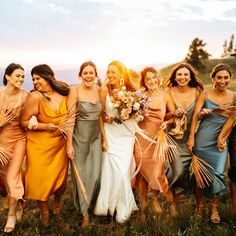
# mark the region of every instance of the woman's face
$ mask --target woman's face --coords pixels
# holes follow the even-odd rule
[[[35,89],[40,92],[46,92],[48,91],[48,87],[50,86],[48,82],[49,81],[47,81],[42,77],[36,74],[33,74],[32,79],[33,84]]]
[[[183,67],[183,68],[178,69],[176,72],[175,80],[178,85],[179,86],[184,87],[188,86],[189,82],[191,81],[190,72],[187,68]]]
[[[144,81],[145,85],[147,86],[148,90],[154,90],[159,88],[160,82],[160,81],[157,74],[154,73],[149,71],[148,73],[147,71]]]
[[[24,75],[24,70],[20,69],[15,69],[17,70],[14,70],[12,74],[9,76],[10,75],[6,75],[7,83],[8,84],[16,88],[20,88],[24,81],[25,73]]]
[[[229,72],[226,70],[222,70],[218,72],[217,72],[214,78],[213,79],[214,88],[221,91],[226,90],[231,81],[231,78]]]
[[[114,65],[110,65],[108,68],[107,73],[107,78],[110,85],[112,85],[119,84],[120,80],[120,73],[119,69],[115,66]]]
[[[84,86],[88,87],[92,87],[94,85],[96,77],[96,73],[94,67],[93,67],[90,65],[89,65],[85,67],[84,68],[80,76],[82,80]]]

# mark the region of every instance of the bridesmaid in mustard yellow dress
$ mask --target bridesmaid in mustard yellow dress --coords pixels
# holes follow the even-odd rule
[[[24,70],[22,66],[18,64],[12,63],[6,68],[5,73],[3,78],[3,82],[4,86],[0,88],[1,115],[0,138],[0,142],[1,150],[3,149],[10,153],[12,153],[12,157],[7,165],[0,165],[0,171],[5,187],[7,193],[7,197],[5,203],[9,206],[7,222],[3,232],[9,233],[14,230],[17,218],[17,210],[20,206],[19,200],[23,200],[24,190],[22,180],[22,164],[25,154],[26,141],[25,136],[25,130],[21,128],[20,123],[20,111],[22,106],[28,95],[28,92],[21,88],[21,86],[24,81]],[[6,109],[11,111],[10,115],[11,117],[8,123],[3,122],[2,116],[3,114],[3,110],[7,110]]]
[[[60,210],[60,199],[65,190],[66,186],[68,167],[68,158],[66,152],[66,140],[63,136],[58,128],[59,123],[64,119],[67,112],[66,103],[66,99],[69,92],[69,88],[68,85],[55,79],[53,70],[47,64],[43,64],[34,67],[31,72],[33,82],[35,90],[29,96],[24,106],[22,118],[22,126],[28,129],[27,136],[27,154],[25,180],[25,198],[37,200],[41,214],[41,222],[42,226],[47,226],[49,218],[48,205],[48,201],[51,195],[54,195],[53,210],[53,214],[58,214]]]

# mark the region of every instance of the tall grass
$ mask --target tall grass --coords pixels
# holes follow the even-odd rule
[[[56,217],[50,214],[50,222],[48,227],[46,230],[41,228],[40,225],[39,210],[35,201],[27,201],[23,217],[21,222],[17,223],[14,233],[14,235],[25,236],[50,235],[51,236],[77,235],[106,236],[125,235],[150,236],[154,235],[161,236],[167,235],[174,236],[174,235],[179,236],[199,235],[204,236],[214,235],[219,236],[223,235],[225,236],[236,235],[236,219],[230,215],[230,196],[228,191],[223,197],[219,206],[219,209],[222,221],[219,225],[213,225],[209,220],[208,201],[206,201],[204,217],[200,220],[196,219],[194,216],[195,201],[193,195],[185,196],[180,199],[178,206],[179,215],[176,217],[171,217],[169,211],[169,204],[165,201],[164,197],[160,196],[160,200],[163,210],[163,214],[157,214],[152,211],[152,205],[149,201],[149,206],[145,213],[145,220],[141,215],[139,211],[133,213],[131,217],[126,223],[122,224],[116,223],[114,217],[102,217],[91,215],[91,224],[85,229],[81,229],[80,225],[82,220],[81,214],[75,210],[72,199],[69,178],[67,190],[63,197],[63,202],[60,215]],[[0,227],[1,231],[0,235],[4,235],[2,231],[6,221],[7,210],[1,210],[0,215]],[[0,196],[0,202],[2,206],[4,198]],[[137,193],[135,195],[138,201]]]

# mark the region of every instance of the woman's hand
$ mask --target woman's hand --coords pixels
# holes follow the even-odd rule
[[[104,122],[111,124],[112,124],[113,121],[113,117],[108,116],[105,112],[104,112],[102,117]]]
[[[67,153],[68,159],[69,157],[72,161],[74,158],[74,149],[72,144],[67,144]]]
[[[192,150],[194,146],[195,142],[194,138],[189,137],[189,138],[186,145],[189,151],[192,153]]]
[[[32,116],[29,121],[28,128],[29,130],[36,129],[37,129],[39,124],[36,116]]]
[[[203,116],[211,114],[213,112],[211,110],[204,108],[203,108],[200,113],[200,117],[204,117]]]
[[[219,136],[217,140],[217,147],[219,151],[219,152],[223,152],[225,150],[226,146],[227,143],[225,139]]]
[[[184,110],[185,109],[179,108],[175,110],[174,115],[176,117],[182,117],[180,116],[185,115],[188,113]]]
[[[46,130],[50,132],[56,131],[58,128],[58,126],[52,123],[48,123],[47,125],[46,123]]]
[[[104,151],[108,151],[108,143],[106,139],[103,139],[102,142],[102,150]]]

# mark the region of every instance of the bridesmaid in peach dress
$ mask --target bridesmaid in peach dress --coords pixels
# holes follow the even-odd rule
[[[153,197],[152,201],[154,210],[158,213],[162,211],[158,201],[158,195],[159,191],[163,193],[166,197],[168,201],[172,202],[171,210],[171,214],[175,216],[176,212],[175,207],[173,203],[173,197],[172,193],[169,188],[169,184],[166,176],[164,170],[164,165],[166,164],[159,159],[155,162],[153,159],[155,144],[150,143],[150,141],[137,134],[138,143],[136,140],[135,144],[134,153],[137,167],[139,165],[142,157],[140,172],[137,177],[137,183],[138,191],[140,196],[140,200],[142,215],[144,210],[147,206],[147,192],[152,189]],[[146,67],[141,73],[141,86],[145,88],[147,96],[151,98],[152,100],[149,110],[148,116],[145,116],[144,120],[139,124],[140,128],[151,138],[155,136],[161,128],[165,129],[168,123],[169,123],[173,120],[165,121],[164,120],[167,110],[170,115],[175,112],[175,108],[170,96],[170,95],[165,92],[159,88],[160,82],[160,77],[155,69],[151,67]]]
[[[3,232],[9,233],[14,230],[17,218],[19,219],[21,215],[17,213],[18,207],[20,211],[18,213],[22,213],[23,211],[19,200],[23,200],[24,190],[22,180],[22,164],[25,154],[26,144],[25,131],[20,125],[20,111],[22,106],[28,95],[28,92],[21,88],[21,86],[24,81],[24,70],[21,65],[12,63],[6,68],[5,73],[3,78],[3,82],[4,86],[0,88],[0,92],[1,108],[5,107],[11,110],[11,121],[6,124],[2,124],[2,120],[1,119],[0,136],[0,146],[5,150],[11,154],[11,158],[10,163],[4,166],[0,164],[0,172],[2,176],[5,187],[7,193],[7,197],[5,203],[9,207],[8,214],[7,222]]]

